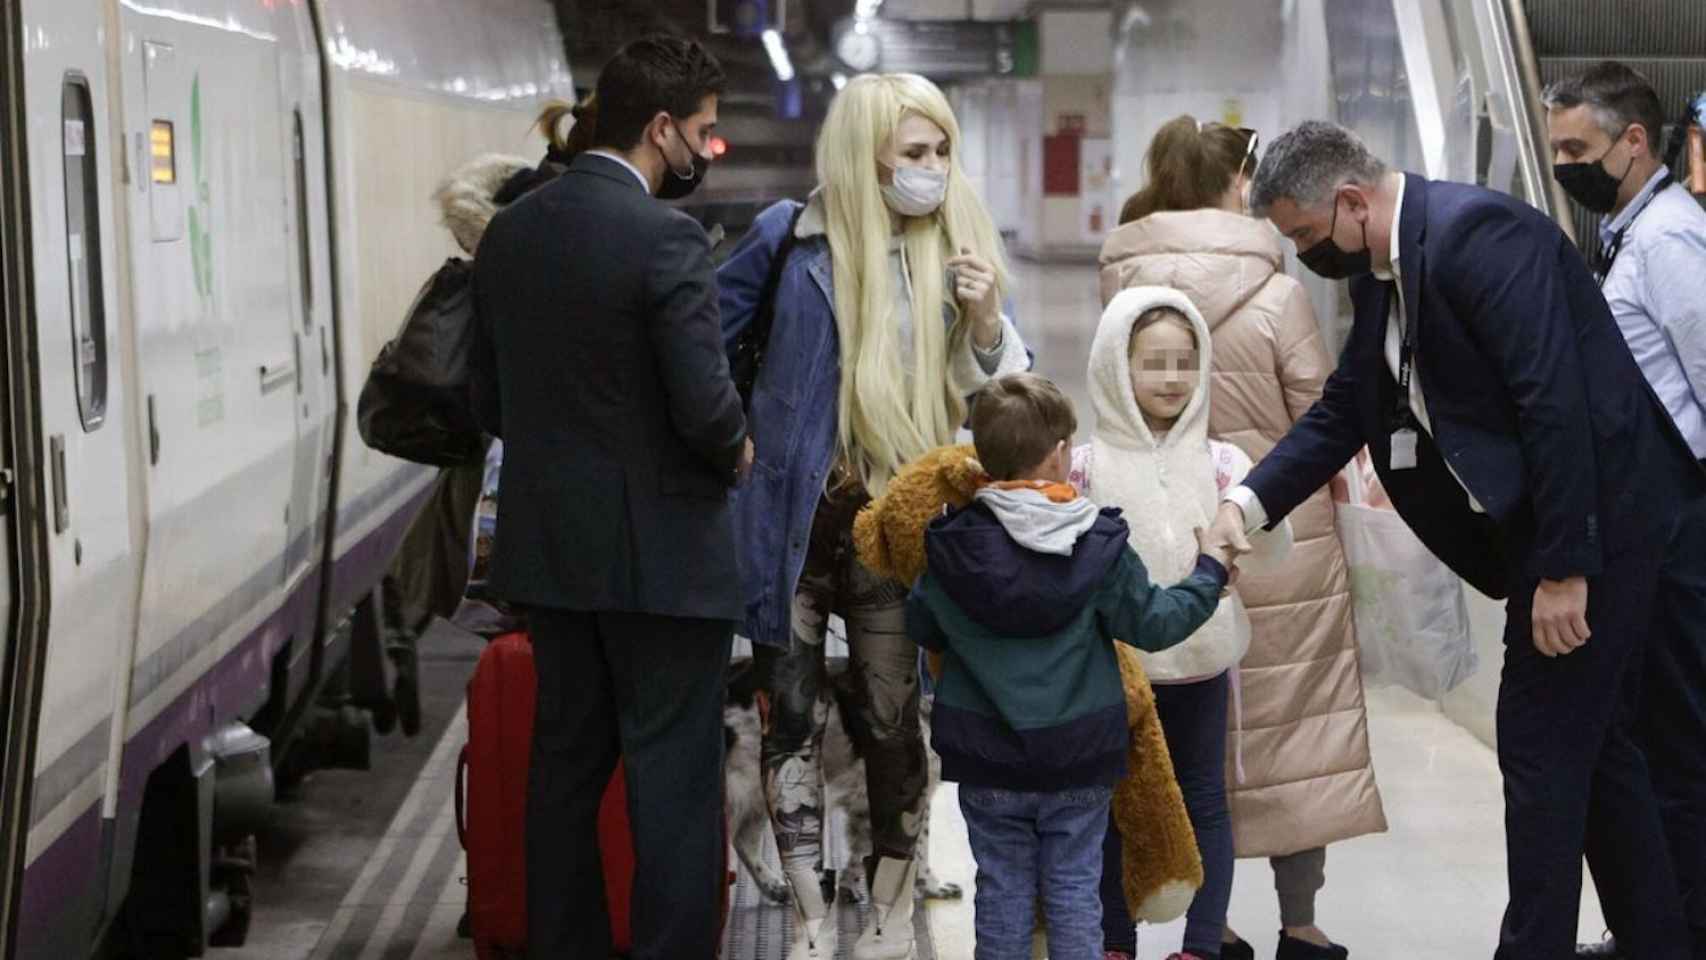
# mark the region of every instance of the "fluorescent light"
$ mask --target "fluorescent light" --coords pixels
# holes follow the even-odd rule
[[[860,20],[869,19],[875,17],[883,4],[884,0],[856,0],[855,9],[855,17]]]
[[[795,71],[779,32],[774,29],[766,29],[762,35],[762,40],[778,80],[788,82],[794,79]]]
[[[841,90],[846,86],[848,79],[846,75],[837,71],[831,77],[831,81],[836,90]]]

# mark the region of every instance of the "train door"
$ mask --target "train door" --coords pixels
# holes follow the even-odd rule
[[[42,440],[47,579],[51,587],[49,624],[34,767],[26,871],[20,910],[23,921],[18,956],[70,956],[87,949],[99,915],[105,880],[102,803],[108,784],[113,699],[134,627],[138,564],[132,512],[128,387],[121,372],[117,259],[115,152],[106,18],[101,5],[31,0],[22,4],[22,26],[32,40],[25,58],[29,207],[39,424]]]
[[[333,418],[336,406],[326,210],[324,199],[324,155],[317,100],[318,74],[299,70],[301,59],[289,58],[282,87],[287,97],[288,229],[291,240],[291,274],[296,308],[292,334],[296,357],[296,442],[292,471],[288,552],[284,571],[285,585],[299,612],[292,620],[299,641],[293,653],[305,650],[314,631],[318,597],[309,578],[323,558],[329,500]],[[311,86],[317,96],[309,104],[291,95]]]
[[[268,657],[283,632],[274,625],[294,514],[291,492],[299,366],[291,300],[287,173],[288,129],[279,109],[277,49],[274,37],[166,15],[163,9],[125,6],[127,89],[141,91],[141,107],[127,117],[140,161],[134,182],[130,242],[141,283],[137,284],[138,351],[148,421],[149,547],[131,704],[133,728],[149,723],[239,644],[258,638],[260,657]],[[210,704],[217,712],[247,714],[253,703]]]
[[[37,397],[25,363],[33,352],[34,316],[30,301],[29,262],[28,172],[24,141],[21,15],[17,4],[8,4],[0,14],[0,320],[0,504],[0,689],[0,956],[15,956],[19,899],[26,853],[45,625],[45,532],[42,485],[35,483],[39,432],[35,430]]]

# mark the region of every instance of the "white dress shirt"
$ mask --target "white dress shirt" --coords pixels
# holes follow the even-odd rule
[[[597,156],[611,160],[623,166],[633,174],[647,194],[652,194],[652,187],[645,174],[624,157],[614,152],[601,149],[586,150],[589,155]]]
[[[1400,262],[1401,242],[1400,225],[1407,175],[1401,175],[1391,226],[1389,242],[1390,270],[1372,270],[1377,279],[1394,284],[1396,294],[1393,298],[1384,341],[1384,357],[1395,382],[1401,382],[1400,363],[1406,318]],[[1223,500],[1238,504],[1245,517],[1247,531],[1253,532],[1268,525],[1267,510],[1251,488],[1241,485],[1228,491]],[[1413,359],[1409,387],[1409,406],[1422,430],[1433,435],[1419,371]],[[1479,514],[1485,511],[1447,460],[1446,466],[1468,495],[1471,508]]]

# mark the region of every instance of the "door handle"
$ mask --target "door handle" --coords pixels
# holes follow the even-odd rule
[[[260,387],[262,394],[268,394],[294,381],[295,375],[294,364],[287,360],[278,362],[261,365],[259,369]]]
[[[68,503],[65,446],[64,435],[55,435],[50,438],[50,460],[53,504],[54,510],[54,531],[56,535],[64,532],[70,525],[70,507]]]

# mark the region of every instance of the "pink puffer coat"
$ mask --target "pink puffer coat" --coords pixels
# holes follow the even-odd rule
[[[1241,857],[1284,855],[1387,829],[1372,765],[1346,566],[1328,490],[1322,489],[1291,515],[1295,545],[1283,574],[1242,578],[1237,589],[1249,612],[1253,630],[1251,647],[1241,666],[1243,780],[1237,778],[1238,730],[1229,739],[1228,777],[1237,854]],[[1266,222],[1217,209],[1156,213],[1112,232],[1101,252],[1101,288],[1104,304],[1119,290],[1134,285],[1167,285],[1187,293],[1207,320],[1213,336],[1210,435],[1236,444],[1258,462],[1320,395],[1330,364],[1305,290],[1281,271],[1280,238]]]

